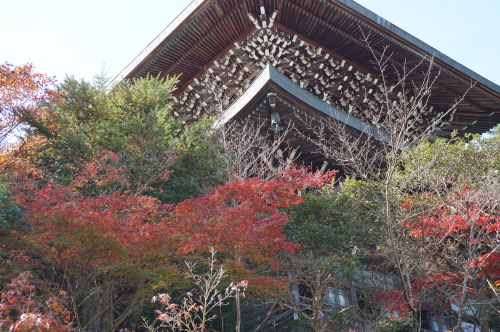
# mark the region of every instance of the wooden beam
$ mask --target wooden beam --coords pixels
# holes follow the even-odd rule
[[[185,90],[186,87],[192,83],[194,78],[196,78],[200,76],[209,68],[213,65],[214,61],[218,60],[224,55],[231,49],[234,47],[234,44],[244,39],[251,33],[255,30],[255,27],[252,25],[243,33],[235,39],[233,43],[229,45],[208,63],[205,67],[201,69],[190,79],[183,85],[176,90],[173,95],[176,96],[178,95]]]

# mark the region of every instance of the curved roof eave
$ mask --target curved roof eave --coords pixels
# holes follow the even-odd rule
[[[229,121],[238,117],[241,113],[245,111],[250,104],[260,97],[270,89],[279,90],[278,93],[284,94],[317,111],[327,117],[331,117],[347,125],[361,133],[371,136],[380,141],[387,143],[389,142],[389,134],[376,128],[345,112],[333,106],[326,103],[300,87],[280,72],[269,63],[261,71],[255,79],[242,95],[231,104],[219,117],[214,125],[216,127],[222,126]]]
[[[113,86],[129,76],[146,62],[161,45],[167,43],[181,30],[193,19],[196,13],[213,1],[214,0],[193,0],[169,25],[142,51],[111,81],[110,85]]]
[[[407,32],[364,7],[353,0],[322,0],[345,8],[349,9],[355,13],[371,21],[376,26],[380,27],[382,31],[385,30],[404,40],[409,44],[403,46],[414,48],[413,51],[422,54],[419,50],[433,56],[444,64],[449,66],[497,93],[500,93],[500,86],[473,71],[439,51]],[[118,83],[123,79],[133,77],[138,70],[143,67],[154,54],[159,52],[160,47],[169,43],[175,36],[192,22],[198,14],[211,4],[215,0],[193,0],[156,38],[115,77],[111,83],[112,86]]]
[[[500,86],[480,75],[458,62],[441,52],[419,39],[366,8],[359,4],[353,0],[335,0],[341,3],[387,30],[402,38],[406,41],[450,66],[468,76],[479,83],[482,84],[500,94]]]

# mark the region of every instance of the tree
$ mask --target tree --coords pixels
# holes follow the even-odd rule
[[[487,140],[456,138],[450,141],[439,140],[432,142],[425,141],[414,148],[405,150],[403,155],[404,173],[421,171],[422,165],[426,165],[425,173],[413,185],[417,193],[407,198],[403,206],[408,212],[408,216],[400,222],[406,230],[410,240],[424,254],[422,263],[427,266],[424,282],[428,283],[432,280],[440,287],[440,296],[456,310],[458,326],[463,320],[478,321],[482,331],[489,331],[488,320],[491,303],[497,301],[491,298],[489,289],[500,277],[496,259],[500,250],[498,232],[500,206],[499,193],[498,168],[500,161],[498,138],[494,137]],[[436,293],[437,287],[430,291]]]
[[[458,327],[463,322],[480,325],[482,331],[489,331],[489,316],[493,313],[497,300],[491,292],[499,275],[495,258],[498,254],[498,222],[499,190],[497,169],[500,162],[497,137],[485,140],[455,137],[451,140],[440,139],[433,142],[425,140],[418,145],[402,150],[402,166],[397,175],[404,179],[409,174],[420,174],[407,188],[408,194],[402,205],[400,224],[406,257],[411,262],[413,271],[410,282],[412,289],[412,301],[432,316],[435,321],[453,321]],[[404,312],[408,310],[401,288],[397,288],[380,296],[384,306],[389,309]]]
[[[160,187],[146,192],[150,195],[154,195],[166,203],[177,203],[189,198],[196,197],[208,193],[212,188],[225,183],[229,180],[229,174],[225,173],[227,169],[225,164],[221,160],[218,149],[218,141],[214,139],[214,135],[212,127],[213,122],[210,118],[201,120],[188,126],[184,126],[181,133],[176,138],[174,146],[175,156],[175,160],[173,164],[169,169],[169,174],[168,181],[162,183]]]
[[[138,193],[147,189],[160,179],[175,160],[175,150],[172,144],[181,127],[181,123],[170,116],[171,106],[171,95],[176,82],[176,78],[162,79],[139,79],[132,82],[123,82],[108,91],[104,80],[96,80],[93,85],[84,81],[79,81],[69,77],[61,84],[59,94],[62,101],[50,108],[51,122],[42,122],[36,117],[29,120],[26,134],[28,139],[35,135],[42,135],[46,142],[34,152],[38,157],[38,163],[47,174],[57,174],[58,181],[63,184],[71,180],[71,176],[82,169],[82,165],[95,154],[102,150],[112,151],[118,155],[119,162],[128,169],[129,175],[130,190]]]
[[[34,66],[30,64],[15,66],[9,63],[0,64],[0,112],[1,116],[0,137],[0,145],[3,145],[11,141],[11,136],[19,131],[21,125],[26,122],[36,118],[40,121],[51,115],[47,111],[48,104],[57,100],[57,95],[55,92],[55,79],[46,75],[35,72]]]
[[[265,180],[278,176],[288,169],[295,167],[294,163],[298,156],[298,147],[293,148],[287,145],[287,137],[293,128],[289,125],[280,132],[275,132],[268,130],[268,124],[265,119],[261,120],[260,119],[255,122],[251,121],[236,122],[230,122],[222,125],[216,120],[213,127],[217,129],[208,135],[209,139],[216,148],[221,167],[223,167],[221,174],[225,180],[229,179],[235,174],[240,178],[244,179],[255,177]]]
[[[55,78],[35,72],[35,67],[31,64],[16,66],[9,63],[0,64],[0,152],[0,164],[4,173],[7,168],[13,171],[30,168],[35,164],[31,152],[47,142],[42,135],[33,135],[28,141],[23,134],[24,131],[32,129],[32,126],[42,127],[45,134],[49,135],[57,129],[51,125],[53,117],[51,109],[54,105],[60,102]]]
[[[344,331],[350,328],[360,328],[373,330],[377,314],[370,312],[367,300],[373,295],[374,290],[365,286],[363,272],[371,268],[363,263],[367,260],[366,255],[372,251],[376,244],[368,231],[369,227],[376,228],[376,223],[367,215],[353,209],[351,200],[344,192],[344,183],[335,187],[331,186],[302,195],[306,202],[290,207],[287,211],[291,219],[284,227],[288,240],[301,245],[299,249],[292,253],[283,253],[279,255],[280,266],[287,272],[291,282],[291,292],[278,298],[278,304],[295,312],[296,319],[304,321],[312,331]],[[360,304],[363,298],[367,305],[364,309]]]
[[[183,298],[180,305],[171,302],[171,295],[163,293],[153,297],[153,303],[158,302],[162,305],[162,310],[155,310],[158,315],[156,321],[160,323],[158,327],[153,324],[145,324],[148,331],[155,332],[163,327],[167,327],[173,331],[205,331],[208,327],[208,323],[216,318],[215,309],[229,304],[225,301],[235,297],[237,306],[239,306],[239,298],[245,296],[244,292],[248,285],[248,282],[244,280],[238,283],[232,282],[222,293],[219,289],[219,285],[225,277],[226,272],[222,265],[217,269],[215,256],[216,252],[213,248],[210,248],[210,256],[208,260],[207,272],[200,274],[196,273],[195,269],[196,263],[186,262],[188,270],[187,277],[191,279],[196,289],[187,292]],[[240,332],[241,318],[237,307],[238,315],[236,331]]]
[[[128,169],[112,165],[119,157],[111,152],[103,152],[83,166],[83,170],[66,186],[51,183],[40,189],[33,178],[15,185],[18,200],[33,229],[23,234],[28,245],[27,252],[41,256],[43,260],[58,270],[56,281],[67,289],[76,323],[80,330],[87,328],[103,331],[114,331],[140,310],[153,287],[173,287],[180,272],[176,260],[188,257],[204,256],[207,244],[218,250],[230,274],[236,278],[251,279],[257,286],[279,283],[279,278],[258,276],[258,269],[265,266],[278,266],[274,257],[279,251],[294,250],[295,246],[285,240],[280,227],[287,221],[287,216],[278,212],[279,208],[302,202],[296,191],[307,187],[321,186],[331,175],[310,174],[300,170],[289,170],[276,179],[264,181],[253,178],[243,181],[234,180],[214,189],[212,193],[173,205],[165,205],[153,197],[128,191]],[[81,190],[88,193],[87,185],[104,194],[90,196],[81,194]]]
[[[184,126],[182,118],[172,117],[172,93],[175,88],[176,78],[155,79],[149,78],[123,82],[110,90],[106,85],[107,80],[97,77],[92,83],[67,77],[54,93],[57,103],[46,103],[43,115],[39,112],[23,118],[25,124],[20,131],[21,138],[13,143],[9,150],[5,150],[0,161],[1,168],[13,175],[19,170],[41,171],[48,179],[55,180],[62,184],[69,183],[73,175],[81,171],[84,164],[94,155],[103,150],[111,151],[119,155],[115,165],[120,164],[128,169],[129,190],[144,191],[168,203],[177,203],[185,199],[203,194],[210,188],[224,183],[228,176],[220,177],[221,168],[216,151],[205,138],[211,127],[212,120],[205,119],[189,126]],[[162,180],[168,168],[170,181],[166,182]],[[88,191],[87,195],[96,195],[100,193]]]
[[[71,318],[68,311],[63,305],[58,297],[53,296],[42,302],[36,294],[37,288],[33,285],[28,284],[28,280],[32,277],[27,271],[12,280],[7,286],[9,290],[1,293],[0,312],[0,328],[2,331],[37,332],[47,332],[51,331],[58,332],[71,332],[75,330],[71,327]],[[64,295],[63,291],[60,296]]]
[[[22,136],[2,157],[2,169],[9,174],[9,180],[29,229],[18,229],[6,235],[19,242],[12,248],[18,257],[29,257],[34,270],[67,289],[76,327],[104,331],[132,325],[153,287],[175,288],[182,269],[177,260],[205,256],[207,244],[216,247],[229,272],[236,277],[253,279],[255,287],[268,288],[284,284],[275,271],[260,276],[260,270],[279,267],[275,257],[278,252],[295,249],[295,245],[285,240],[281,228],[288,218],[277,209],[302,201],[296,192],[306,186],[315,187],[327,181],[328,176],[290,169],[292,157],[285,160],[279,143],[256,135],[262,131],[257,127],[249,134],[261,149],[257,153],[266,163],[264,172],[246,169],[243,161],[255,157],[256,149],[240,152],[241,140],[229,139],[238,129],[225,131],[226,136],[212,133],[211,140],[219,143],[214,149],[206,139],[206,133],[213,130],[211,119],[185,127],[182,120],[171,116],[171,96],[176,79],[138,79],[107,89],[104,80],[97,80],[92,84],[67,77],[53,96],[55,102],[47,103],[43,113],[35,111],[23,119]],[[275,158],[280,151],[286,164],[276,165]],[[190,197],[176,206],[163,203],[176,203]]]
[[[86,328],[103,331],[114,331],[142,305],[146,290],[156,278],[163,276],[168,280],[167,266],[155,268],[151,262],[169,252],[168,240],[162,238],[163,232],[160,224],[153,222],[162,218],[168,213],[168,208],[152,197],[135,194],[122,194],[118,191],[111,193],[91,197],[81,195],[78,191],[82,183],[95,181],[97,187],[102,186],[109,188],[116,182],[121,183],[123,179],[117,169],[106,167],[106,172],[97,178],[92,178],[93,173],[77,176],[69,186],[50,184],[41,189],[29,183],[17,188],[18,200],[32,229],[23,233],[27,248],[18,248],[32,255],[39,255],[44,263],[56,268],[55,281],[66,289],[71,300],[71,307],[76,325],[81,330]],[[91,167],[97,164],[90,161]],[[175,268],[170,272],[175,275]]]
[[[285,239],[281,227],[287,222],[288,216],[277,210],[304,201],[296,192],[306,187],[314,188],[320,186],[331,179],[332,174],[307,173],[303,170],[290,170],[273,179],[265,181],[254,178],[240,181],[234,180],[214,189],[212,193],[200,197],[187,200],[176,205],[174,217],[176,227],[190,234],[189,241],[179,246],[178,253],[187,253],[202,249],[208,242],[221,254],[227,254],[236,264],[233,268],[243,267],[242,260],[244,256],[247,261],[258,265],[277,265],[273,257],[280,251],[285,250],[292,251],[297,247]],[[226,267],[231,271],[231,266]]]
[[[403,150],[415,145],[424,137],[431,134],[439,123],[449,118],[457,105],[461,102],[460,98],[436,116],[430,116],[429,102],[433,86],[439,73],[434,67],[432,58],[425,58],[415,64],[401,64],[401,69],[392,65],[392,59],[386,46],[381,53],[372,49],[374,67],[378,72],[378,86],[374,86],[375,91],[364,91],[365,100],[370,100],[370,93],[375,93],[378,101],[377,109],[369,109],[369,122],[361,132],[354,132],[345,124],[331,118],[323,120],[323,124],[318,125],[306,119],[301,119],[315,133],[309,137],[316,144],[323,155],[334,160],[340,164],[347,175],[356,180],[350,180],[349,194],[362,210],[380,223],[382,232],[375,234],[385,249],[386,256],[390,263],[385,272],[393,271],[401,285],[402,296],[411,316],[412,328],[414,332],[419,331],[420,321],[420,304],[414,301],[414,292],[412,280],[421,276],[420,264],[423,260],[424,252],[407,247],[408,234],[403,221],[409,218],[408,211],[402,207],[405,200],[411,193],[419,190],[415,185],[426,170],[426,163],[416,172],[401,172],[403,165]],[[354,110],[363,110],[366,105],[345,93],[343,97]],[[370,38],[364,34],[364,42],[370,46]],[[389,81],[390,75],[397,78]]]

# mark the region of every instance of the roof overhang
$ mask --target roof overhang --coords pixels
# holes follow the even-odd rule
[[[446,65],[464,74],[469,78],[500,94],[500,85],[497,84],[478,74],[436,49],[373,12],[359,4],[353,0],[322,0],[333,5],[338,5],[349,11],[354,16],[391,38],[397,40],[406,47],[421,55],[434,56],[442,65]],[[189,26],[201,12],[214,2],[214,0],[193,0],[146,48],[138,55],[113,79],[112,84],[116,84],[124,79],[129,79],[134,77],[138,74],[138,70],[150,61],[153,54],[158,53],[157,50],[167,44],[178,36],[181,31]]]
[[[176,102],[176,113],[188,115],[191,109],[196,108],[191,115],[194,119],[208,112],[199,104],[206,104],[203,98],[194,97],[190,89],[201,90],[207,79],[207,71],[215,68],[214,64],[230,57],[228,53],[234,51],[237,44],[252,44],[266,34],[254,26],[255,20],[266,19],[266,14],[277,12],[273,27],[275,35],[285,34],[296,37],[314,50],[320,49],[339,61],[344,61],[364,75],[376,76],[371,63],[371,52],[360,40],[362,33],[369,33],[376,49],[387,45],[392,56],[391,63],[400,68],[410,63],[415,63],[427,56],[435,56],[434,73],[440,72],[430,102],[436,114],[446,109],[466,92],[466,96],[457,109],[455,115],[446,119],[439,135],[446,137],[455,129],[464,132],[482,133],[500,122],[500,86],[477,74],[384,19],[351,0],[270,1],[258,0],[195,0],[151,43],[113,80],[112,84],[128,79],[149,75],[181,75],[177,96],[181,102]],[[257,59],[245,80],[237,82],[244,91],[256,75],[268,60],[257,53]],[[328,97],[337,108],[341,108],[338,102],[342,96],[332,92]],[[228,104],[242,94],[230,88]],[[264,51],[264,42],[255,46]],[[230,86],[223,81],[228,78],[221,75],[223,86]],[[283,74],[284,70],[281,63],[276,65]],[[205,79],[201,84],[192,84],[201,78]],[[312,79],[307,78],[303,85],[308,85]],[[422,78],[417,76],[411,79],[417,82]],[[478,82],[469,91],[471,82]]]
[[[355,14],[359,15],[362,20],[366,22],[371,21],[374,28],[396,40],[397,40],[403,45],[413,50],[413,52],[427,55],[434,56],[439,64],[444,67],[448,66],[464,74],[473,80],[498,93],[500,93],[500,85],[497,84],[480,75],[441,52],[419,39],[366,8],[352,0],[335,0],[338,2],[351,9]]]
[[[157,51],[175,39],[183,29],[186,29],[197,15],[210,4],[214,0],[193,0],[190,4],[143,50],[113,79],[110,85],[113,86],[125,79],[131,79],[137,76],[139,70],[148,64],[149,62],[154,61],[153,55],[159,52]]]
[[[228,122],[248,117],[248,113],[252,112],[256,105],[267,99],[267,95],[270,91],[275,92],[280,99],[288,104],[288,116],[291,122],[298,122],[298,118],[294,121],[290,117],[292,112],[308,113],[307,115],[315,117],[319,120],[332,118],[348,126],[359,135],[365,134],[370,136],[381,142],[388,143],[390,135],[331,105],[329,105],[294,83],[270,64],[268,63],[262,70],[251,84],[240,97],[236,100],[223,112],[218,117],[214,127],[220,127]],[[251,114],[255,117],[264,118],[268,115],[265,112],[261,114]]]

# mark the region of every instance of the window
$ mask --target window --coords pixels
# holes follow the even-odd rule
[[[350,304],[349,295],[347,291],[336,289],[329,289],[327,292],[325,300],[326,303],[332,304],[340,306],[347,306]]]
[[[441,319],[440,318],[430,314],[427,314],[427,318],[429,329],[429,330],[434,331],[440,331],[438,332],[448,331],[454,327],[455,325],[453,319],[449,318]]]
[[[428,321],[429,327],[431,331],[445,331],[445,325],[436,318],[436,317],[429,315],[428,317]]]

